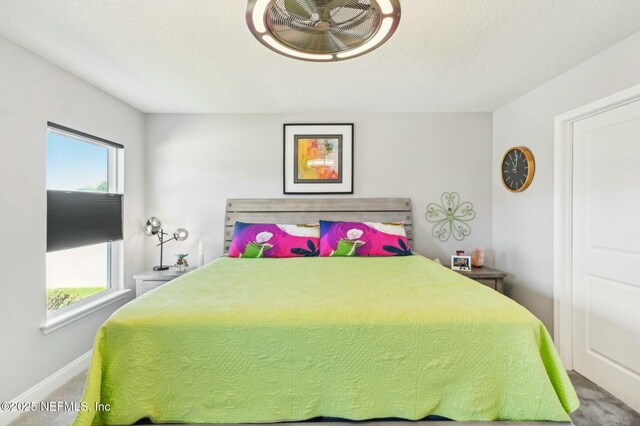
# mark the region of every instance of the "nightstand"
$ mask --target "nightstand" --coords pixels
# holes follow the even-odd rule
[[[180,276],[185,274],[190,271],[181,272],[172,267],[167,270],[161,271],[148,271],[134,275],[133,277],[136,282],[136,297],[138,297],[145,293],[158,287]]]
[[[470,271],[454,271],[468,277],[497,291],[503,295],[504,288],[503,290],[504,279],[507,275],[505,272],[485,266],[479,268],[475,267]]]

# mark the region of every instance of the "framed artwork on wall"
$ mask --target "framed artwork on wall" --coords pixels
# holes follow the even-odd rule
[[[339,124],[284,124],[284,153],[283,190],[284,194],[353,194],[353,157],[354,127],[353,123]]]

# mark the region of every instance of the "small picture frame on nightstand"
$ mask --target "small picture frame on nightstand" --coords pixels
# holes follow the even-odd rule
[[[471,271],[471,256],[460,256],[452,255],[451,258],[451,269],[458,271]]]

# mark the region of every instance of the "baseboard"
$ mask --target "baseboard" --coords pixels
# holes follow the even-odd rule
[[[9,403],[16,403],[39,402],[43,400],[54,391],[59,388],[72,378],[89,367],[91,360],[92,351],[89,351],[31,388],[15,398]],[[22,414],[20,411],[4,411],[0,409],[0,425],[6,425]]]

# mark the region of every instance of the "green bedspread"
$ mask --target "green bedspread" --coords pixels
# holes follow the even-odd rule
[[[148,416],[155,422],[215,423],[269,422],[326,416],[356,419],[394,417],[417,419],[434,414],[457,420],[492,420],[497,419],[569,421],[568,413],[578,408],[578,400],[550,337],[541,322],[520,305],[494,291],[420,256],[379,258],[220,259],[140,297],[116,311],[97,333],[84,399],[88,411],[80,412],[74,424],[129,424]],[[97,402],[110,405],[110,411],[95,411]]]

